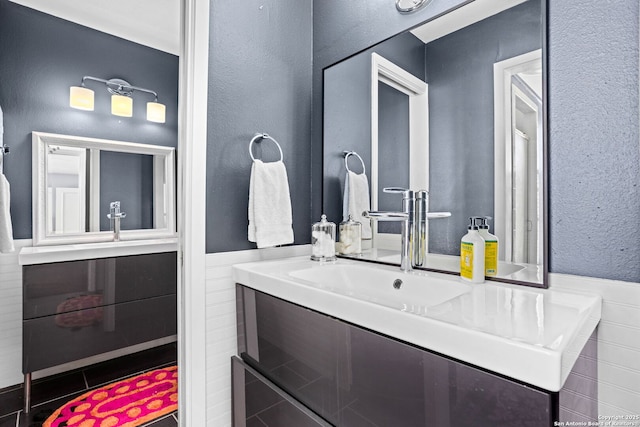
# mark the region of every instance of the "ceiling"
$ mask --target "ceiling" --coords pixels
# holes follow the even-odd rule
[[[176,55],[180,53],[180,21],[181,13],[180,0],[81,0],[11,0],[11,1],[48,14],[138,43]]]

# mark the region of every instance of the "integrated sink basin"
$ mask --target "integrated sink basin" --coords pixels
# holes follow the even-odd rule
[[[425,271],[401,272],[398,267],[343,259],[330,263],[312,262],[307,256],[273,261],[265,261],[233,265],[233,278],[237,283],[347,322],[550,391],[560,391],[584,346],[598,324],[601,314],[601,296],[541,289],[496,282],[473,285],[466,283],[458,276]]]
[[[377,269],[355,264],[333,264],[321,266],[323,268],[309,268],[290,272],[290,276],[300,280],[309,285],[353,298],[401,310],[406,310],[410,307],[433,307],[472,290],[470,285],[437,277],[424,272],[415,272],[411,274],[404,274],[399,271],[384,269]]]

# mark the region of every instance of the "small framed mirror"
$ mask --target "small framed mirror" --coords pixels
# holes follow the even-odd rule
[[[121,223],[120,240],[134,240],[175,237],[175,148],[145,144],[36,132],[32,132],[33,154],[33,246],[111,241],[115,239],[108,216],[111,202],[120,202],[121,211],[126,214]]]

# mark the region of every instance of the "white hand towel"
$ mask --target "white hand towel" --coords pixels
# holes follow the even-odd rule
[[[10,214],[10,185],[4,174],[0,174],[0,252],[6,253],[15,251],[14,247],[12,229],[12,224]]]
[[[248,235],[248,240],[256,243],[258,248],[262,248],[293,243],[294,239],[292,224],[292,216],[290,196],[286,169],[283,161],[265,163],[260,160],[254,160],[251,171],[249,194],[249,205],[248,214],[249,218]]]
[[[372,238],[372,233],[370,219],[362,217],[362,212],[370,210],[370,195],[367,176],[363,173],[357,174],[351,171],[347,171],[345,182],[344,196],[343,201],[343,217],[347,221],[349,214],[354,221],[359,221],[362,225],[362,239],[368,239]]]

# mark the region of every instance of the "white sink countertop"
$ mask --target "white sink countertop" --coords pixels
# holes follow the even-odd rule
[[[274,261],[265,261],[233,265],[233,277],[236,282],[257,290],[398,339],[550,391],[560,390],[601,317],[601,296],[489,282],[482,284],[469,284],[457,276],[424,271],[402,272],[396,267],[342,259],[329,263],[313,262],[307,256]],[[403,281],[397,290],[397,279]]]
[[[112,257],[177,251],[178,247],[178,238],[162,238],[160,239],[133,240],[110,242],[83,243],[46,246],[25,247],[21,249],[18,260],[20,265],[27,265],[69,261],[88,259],[107,258]]]

